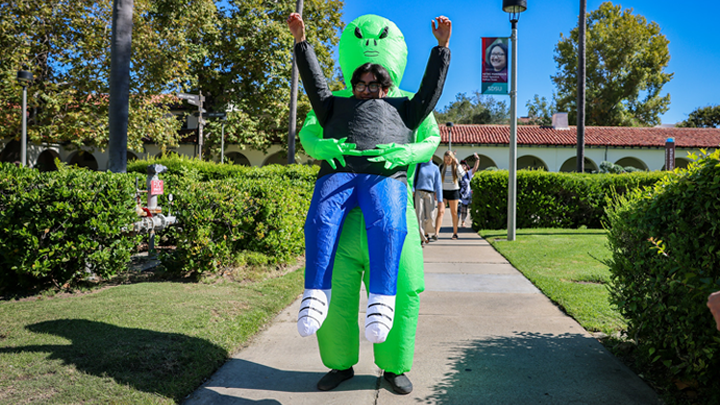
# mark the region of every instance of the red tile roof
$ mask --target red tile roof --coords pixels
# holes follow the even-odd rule
[[[668,138],[674,138],[676,147],[683,148],[715,148],[720,146],[720,128],[672,128],[650,127],[586,127],[585,134],[585,146],[641,147],[654,147],[663,148]],[[524,125],[518,125],[517,145],[572,146],[577,144],[576,126],[572,126],[564,130],[547,127]],[[509,144],[509,126],[495,125],[463,125],[457,124],[452,129],[452,142],[458,144]],[[448,142],[448,128],[443,125],[439,125],[443,144]]]

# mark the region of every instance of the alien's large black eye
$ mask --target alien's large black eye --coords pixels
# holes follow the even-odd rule
[[[356,37],[360,39],[362,39],[363,38],[362,33],[359,27],[356,27],[354,32]]]
[[[386,26],[381,32],[379,38],[379,39],[383,39],[387,37],[388,35],[389,27]]]

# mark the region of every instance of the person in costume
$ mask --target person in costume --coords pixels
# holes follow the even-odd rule
[[[354,208],[345,219],[334,261],[332,277],[333,294],[326,320],[317,332],[318,345],[323,364],[331,370],[317,384],[318,390],[332,390],[354,375],[353,366],[359,362],[359,337],[358,314],[361,284],[369,285],[369,270],[370,266],[364,218],[359,208]],[[395,392],[402,394],[411,393],[413,386],[406,374],[412,369],[415,339],[419,310],[419,294],[424,290],[423,261],[415,213],[412,204],[409,200],[406,215],[408,231],[400,259],[394,324],[385,342],[373,345],[375,364],[384,371],[384,379],[388,381]],[[337,96],[352,97],[352,87],[348,80],[357,67],[368,62],[381,64],[389,71],[394,86],[389,89],[388,97],[412,97],[413,93],[401,90],[400,86],[407,62],[407,47],[402,33],[392,21],[376,15],[365,15],[357,18],[347,25],[341,36],[338,52],[340,66],[348,88],[332,93]],[[440,131],[433,115],[428,115],[415,134],[415,143],[408,145],[413,149],[414,163],[430,160],[440,143]],[[319,124],[315,113],[310,111],[299,133],[301,144],[311,156],[317,156],[324,142],[323,129]],[[413,180],[413,174],[409,171],[408,179]],[[415,166],[410,164],[409,169],[414,170]]]
[[[398,266],[406,234],[407,170],[413,151],[408,145],[414,143],[414,132],[432,111],[441,95],[450,59],[449,42],[451,23],[446,17],[439,17],[432,21],[432,30],[439,44],[433,49],[418,93],[412,97],[386,97],[393,84],[388,71],[381,64],[365,63],[353,72],[351,82],[354,98],[336,97],[331,93],[313,50],[305,39],[304,23],[299,14],[293,13],[288,19],[289,28],[296,41],[295,49],[299,72],[319,123],[323,126],[331,151],[334,146],[335,156],[326,156],[318,176],[305,227],[306,257],[305,290],[298,319],[298,330],[302,336],[309,336],[318,330],[326,317],[331,289],[332,266],[343,219],[353,207],[360,206],[366,221],[371,272],[365,327],[365,337],[373,343],[383,343],[392,327],[394,316]],[[339,159],[341,166],[337,168],[332,159]]]

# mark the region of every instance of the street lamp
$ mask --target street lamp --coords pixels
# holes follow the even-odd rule
[[[511,59],[510,116],[510,140],[509,163],[508,204],[508,218],[507,241],[515,241],[516,215],[516,199],[517,177],[517,117],[517,23],[519,19],[519,14],[523,12],[527,9],[527,4],[526,0],[503,0],[503,11],[509,13],[509,19],[511,23],[512,33],[511,37],[512,45]]]
[[[22,109],[22,125],[21,148],[21,163],[23,167],[27,166],[27,86],[31,84],[33,80],[33,76],[31,72],[23,70],[17,72],[17,79],[19,83],[23,88]]]
[[[451,150],[452,140],[452,127],[454,126],[452,122],[448,122],[447,121],[446,126],[448,130],[449,139],[448,150]]]

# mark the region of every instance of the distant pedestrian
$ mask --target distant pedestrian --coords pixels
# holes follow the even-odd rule
[[[442,183],[438,167],[433,162],[425,162],[417,165],[414,186],[414,198],[415,208],[418,220],[421,237],[421,244],[427,244],[431,239],[430,233],[433,233],[432,240],[437,240],[438,236],[434,225],[434,220],[439,210],[443,203],[442,198]]]
[[[465,172],[460,182],[460,203],[459,212],[461,227],[465,227],[465,222],[468,216],[469,206],[472,200],[472,190],[470,186],[470,183],[479,166],[480,159],[477,153],[474,153],[475,162],[473,168],[470,168],[468,163],[464,160],[460,161],[461,165]]]
[[[443,200],[451,209],[453,233],[452,240],[458,239],[457,231],[458,227],[458,207],[460,196],[460,188],[459,181],[465,174],[465,172],[452,151],[449,150],[444,153],[444,160],[439,169],[440,170],[443,188]],[[444,215],[444,209],[438,213],[438,219],[435,227],[439,229],[439,224],[442,223],[442,218]]]

